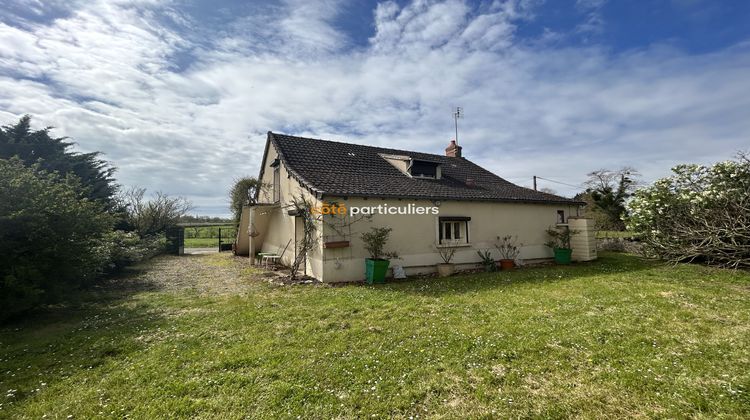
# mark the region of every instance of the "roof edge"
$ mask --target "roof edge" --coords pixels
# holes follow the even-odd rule
[[[419,200],[438,201],[476,202],[491,202],[514,203],[541,204],[557,204],[562,205],[585,206],[586,202],[569,199],[559,200],[541,200],[519,199],[479,198],[468,198],[464,199],[460,198],[432,197],[391,194],[365,194],[355,193],[351,194],[331,193],[323,193],[321,198],[330,197],[347,197],[370,198],[384,198],[407,199]]]

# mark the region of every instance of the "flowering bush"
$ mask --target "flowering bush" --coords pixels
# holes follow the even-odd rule
[[[675,262],[687,261],[704,263],[735,268],[750,267],[750,160],[743,154],[737,160],[721,162],[709,167],[698,165],[679,165],[672,169],[673,175],[656,181],[652,186],[638,190],[629,204],[630,215],[626,220],[628,228],[640,237],[646,253],[652,256]]]

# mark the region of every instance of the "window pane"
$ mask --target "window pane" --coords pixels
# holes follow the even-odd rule
[[[454,238],[456,239],[460,239],[461,237],[461,232],[460,234],[461,228],[460,230],[461,225],[461,222],[455,222],[454,225]]]
[[[449,240],[452,239],[451,234],[452,232],[450,223],[446,223],[444,228],[445,230],[445,239]]]
[[[273,179],[273,201],[276,202],[280,201],[280,176],[279,167],[275,167],[277,168],[274,168]]]

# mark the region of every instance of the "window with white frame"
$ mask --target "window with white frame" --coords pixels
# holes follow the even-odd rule
[[[438,217],[438,228],[439,244],[444,245],[454,245],[469,244],[469,225],[470,217]]]

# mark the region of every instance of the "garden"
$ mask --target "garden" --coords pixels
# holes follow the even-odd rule
[[[675,266],[620,253],[605,253],[595,262],[419,279],[371,286],[281,285],[272,282],[244,259],[218,253],[185,257],[159,256],[64,304],[52,307],[0,328],[0,358],[2,362],[0,418],[75,418],[130,417],[139,418],[340,417],[674,417],[741,418],[750,416],[750,333],[750,273],[685,264]]]

